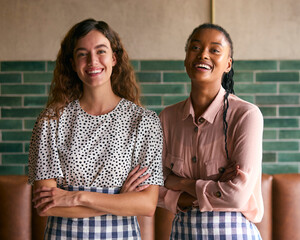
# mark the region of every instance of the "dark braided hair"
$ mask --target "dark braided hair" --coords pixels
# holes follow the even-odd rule
[[[233,66],[233,44],[230,36],[228,32],[220,26],[215,24],[207,23],[205,23],[195,28],[189,37],[186,44],[185,49],[187,51],[188,46],[193,35],[200,30],[205,29],[214,29],[219,31],[224,34],[224,35],[230,46],[230,56],[232,59],[232,65],[231,69],[228,73],[224,73],[222,79],[222,86],[225,90],[226,92],[225,94],[223,104],[224,102],[223,109],[223,129],[225,137],[225,150],[227,158],[229,161],[229,157],[227,145],[227,138],[228,124],[226,119],[229,106],[229,103],[228,98],[229,94],[234,94],[234,84],[233,77],[234,73]]]

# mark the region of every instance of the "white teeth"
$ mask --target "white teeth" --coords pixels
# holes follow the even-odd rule
[[[90,74],[94,74],[101,73],[103,71],[101,70],[95,70],[87,72]]]
[[[201,67],[199,68],[204,68],[210,70],[211,68],[211,67],[205,64],[200,64],[196,65],[197,68]]]

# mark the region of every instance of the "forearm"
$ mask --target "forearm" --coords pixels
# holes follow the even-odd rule
[[[165,181],[165,187],[170,190],[177,191],[185,192],[194,197],[196,197],[196,180],[191,179],[178,176],[173,173],[172,173],[170,174],[169,174]]]
[[[196,189],[196,180],[194,180],[186,178],[182,178],[179,182],[179,189],[182,191],[187,193],[191,196],[195,198],[197,198]]]
[[[144,216],[139,216],[137,217],[140,228],[141,234],[141,238],[144,240],[154,240],[155,238],[154,229],[154,225],[155,219],[154,221],[154,216],[150,217]]]
[[[52,207],[45,211],[43,211],[45,206],[47,206],[45,204],[41,204],[36,208],[37,212],[40,216],[57,216],[61,217],[80,218],[91,217],[98,216],[106,214],[106,213],[98,211],[94,209],[86,207],[80,206],[56,207]],[[44,186],[47,187],[56,187],[56,183],[55,179],[46,179],[48,180],[44,180],[36,181],[34,187],[34,191],[39,188]],[[75,197],[76,199],[77,192],[69,192],[72,197],[69,197],[69,202],[74,202]]]
[[[45,212],[41,212],[40,209],[37,209],[38,214],[41,216],[53,216],[71,218],[81,218],[94,217],[102,215],[104,215],[107,213],[97,211],[93,209],[85,207],[78,206],[76,207],[55,207],[51,208]]]
[[[130,192],[119,194],[107,194],[87,192],[78,192],[78,197],[76,200],[76,205],[94,209],[96,211],[110,213],[115,215],[130,216],[135,216],[139,215],[144,216],[152,216],[154,213],[156,208],[158,195],[158,186],[150,186],[150,187],[141,192]]]

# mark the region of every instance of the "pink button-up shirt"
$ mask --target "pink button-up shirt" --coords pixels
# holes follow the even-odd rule
[[[227,113],[228,131],[228,151],[230,160],[227,159],[225,148],[225,138],[223,130],[223,103],[225,90],[221,87],[219,92],[213,101],[204,113],[199,118],[196,123],[195,120],[194,110],[190,98],[186,100],[166,108],[161,112],[160,117],[162,124],[164,136],[163,164],[165,178],[171,171],[177,175],[182,177],[196,180],[196,190],[197,200],[193,203],[202,211],[235,211],[242,212],[246,218],[253,222],[257,222],[261,221],[263,214],[263,203],[261,191],[261,180],[263,117],[258,107],[241,99],[234,95],[229,94],[229,108]],[[161,186],[158,205],[167,209],[175,213],[180,209],[177,206],[178,198],[182,192],[169,190]],[[238,175],[232,180],[227,182],[219,182],[220,171],[228,165],[231,160],[239,165]]]

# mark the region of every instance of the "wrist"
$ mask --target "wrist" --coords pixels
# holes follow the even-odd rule
[[[186,192],[191,195],[191,196],[196,197],[196,180],[190,179],[185,179],[185,192]]]
[[[73,200],[74,202],[74,206],[84,206],[85,201],[85,197],[83,193],[83,191],[80,191],[76,192],[76,193]]]

